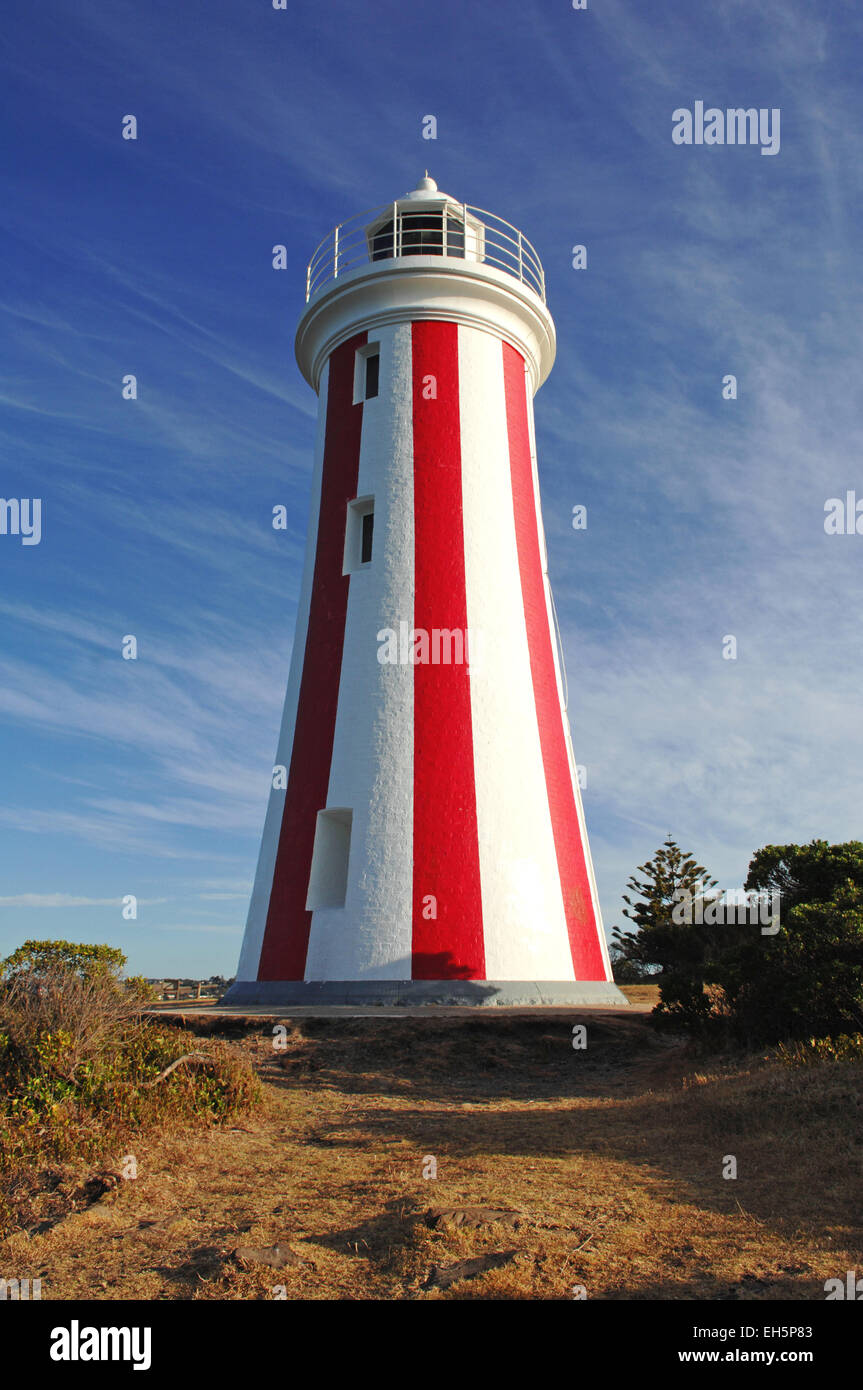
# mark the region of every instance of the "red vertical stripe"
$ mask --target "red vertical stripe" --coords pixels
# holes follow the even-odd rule
[[[337,348],[330,357],[320,510],[309,620],[285,803],[258,976],[258,980],[301,980],[304,976],[312,913],[305,908],[318,810],[326,807],[337,707],[350,577],[342,575],[348,501],[356,497],[363,407],[353,403],[354,362],[356,349],[368,340],[364,331]]]
[[[469,676],[467,664],[416,664],[414,671],[413,979],[484,978],[485,968]],[[415,513],[415,628],[431,633],[433,628],[467,630],[467,611],[462,500],[457,325],[440,320],[412,324],[413,422]],[[436,901],[436,919],[428,915],[430,897]]]
[[[541,558],[531,457],[524,360],[509,344],[503,344],[503,357],[507,421],[517,548],[534,694],[554,841],[576,980],[605,980],[606,973],[599,940],[599,926],[594,912],[585,853],[578,817],[557,682]]]

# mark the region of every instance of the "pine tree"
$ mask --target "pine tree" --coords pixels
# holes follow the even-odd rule
[[[676,923],[672,915],[676,906],[685,904],[684,893],[689,893],[694,906],[696,900],[709,894],[717,884],[691,854],[684,854],[670,834],[661,848],[629,878],[627,885],[635,899],[624,893],[624,913],[636,926],[637,932],[623,932],[616,926],[613,931],[613,944],[620,957],[641,972],[642,978],[673,971],[703,958],[704,931],[694,924],[695,912],[690,914],[691,922]]]

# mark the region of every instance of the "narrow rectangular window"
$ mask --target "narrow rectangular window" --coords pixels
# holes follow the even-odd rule
[[[373,496],[367,495],[350,501],[347,506],[344,559],[342,573],[346,575],[354,573],[370,566],[372,559],[375,500]]]
[[[380,387],[380,342],[365,343],[355,351],[354,371],[353,403],[358,404],[378,396]]]
[[[379,378],[380,356],[378,352],[365,356],[365,399],[370,399],[378,396],[379,388]]]

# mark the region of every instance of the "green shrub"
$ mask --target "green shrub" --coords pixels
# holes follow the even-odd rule
[[[103,1162],[122,1149],[133,1133],[165,1126],[220,1123],[258,1102],[262,1089],[249,1065],[238,1058],[224,1042],[209,1040],[203,1047],[187,1031],[147,1020],[139,994],[118,977],[124,959],[83,957],[76,963],[41,948],[47,943],[28,943],[39,948],[0,975],[0,1234],[16,1225],[52,1165]],[[164,1077],[162,1073],[187,1054],[194,1056]]]
[[[0,963],[0,978],[6,979],[20,972],[35,974],[40,974],[66,968],[82,976],[106,974],[118,979],[127,959],[121,949],[102,944],[93,945],[74,943],[63,940],[29,940]]]
[[[707,1047],[735,1044],[748,1048],[790,1040],[850,1036],[863,1026],[863,842],[835,844],[816,839],[805,845],[766,845],[751,858],[745,890],[779,899],[778,930],[761,931],[760,924],[709,910],[706,897],[703,913],[678,923],[671,901],[681,888],[693,894],[696,882],[705,882],[703,871],[670,840],[628,883],[640,896],[627,913],[640,929],[634,936],[617,935],[625,959],[659,971],[660,1001],[652,1015],[659,1026],[686,1033]]]

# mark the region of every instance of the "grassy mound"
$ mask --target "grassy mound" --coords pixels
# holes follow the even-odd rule
[[[210,1039],[205,1046],[184,1030],[144,1020],[141,995],[108,973],[84,974],[62,966],[44,970],[22,969],[0,982],[0,1235],[47,1217],[49,1222],[88,1198],[84,1175],[96,1165],[117,1164],[134,1135],[157,1128],[218,1124],[257,1103],[261,1088],[251,1068],[224,1042]]]

